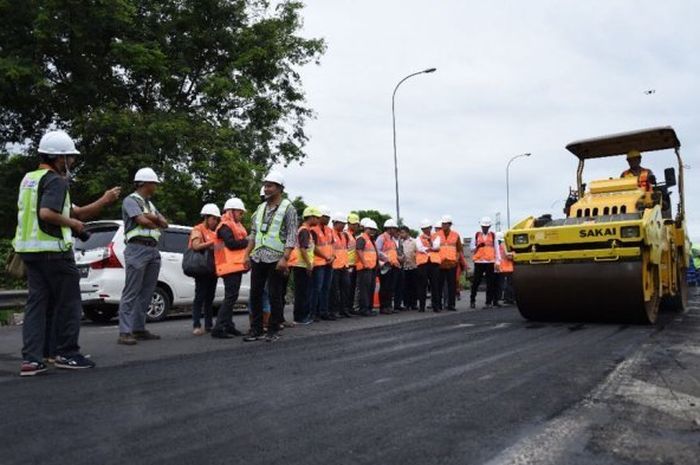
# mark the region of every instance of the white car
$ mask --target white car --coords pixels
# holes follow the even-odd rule
[[[124,256],[125,243],[123,222],[120,220],[87,222],[85,230],[90,233],[90,238],[84,242],[76,238],[74,246],[76,263],[80,271],[81,277],[80,285],[84,312],[87,317],[96,322],[108,322],[118,314],[118,307],[125,281]],[[147,313],[148,322],[164,320],[174,307],[191,307],[194,299],[195,280],[182,272],[182,257],[187,248],[191,227],[172,225],[162,233],[158,246],[161,256],[161,267],[157,286]],[[250,273],[245,273],[242,280],[238,303],[248,303],[250,288]],[[214,304],[218,305],[223,301],[224,291],[223,281],[219,280]]]

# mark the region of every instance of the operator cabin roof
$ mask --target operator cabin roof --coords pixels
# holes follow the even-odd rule
[[[640,130],[577,141],[568,144],[566,148],[581,160],[606,157],[625,154],[633,149],[642,152],[679,148],[681,144],[676,135],[675,131],[670,126]]]

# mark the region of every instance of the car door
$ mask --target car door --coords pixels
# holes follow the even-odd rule
[[[194,279],[185,275],[182,270],[183,253],[187,250],[190,232],[190,228],[168,228],[163,233],[159,245],[161,257],[161,267],[159,279],[170,287],[173,295],[173,305],[191,305],[194,298]]]

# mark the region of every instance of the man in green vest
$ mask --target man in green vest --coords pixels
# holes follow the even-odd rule
[[[289,271],[288,260],[296,244],[298,221],[296,211],[291,202],[283,197],[285,184],[283,178],[279,173],[271,172],[263,179],[263,184],[266,201],[261,203],[252,217],[248,248],[246,252],[246,262],[250,264],[251,274],[251,329],[249,335],[244,338],[245,343],[265,339],[270,342],[278,339],[284,322],[284,303]],[[263,335],[263,294],[266,284],[268,289],[271,311],[267,335]]]
[[[95,363],[81,355],[78,343],[82,310],[79,269],[75,265],[72,234],[84,235],[83,220],[96,216],[103,207],[117,200],[120,194],[120,188],[110,189],[98,200],[84,207],[71,205],[68,180],[70,169],[79,153],[69,135],[63,131],[49,131],[41,139],[38,150],[41,162],[37,170],[27,173],[20,184],[18,203],[18,223],[13,247],[26,264],[28,295],[24,316],[21,376],[31,376],[44,372],[47,368],[43,360],[46,348],[51,345],[47,339],[55,339],[55,367],[75,370],[95,367]]]
[[[168,227],[167,221],[158,211],[151,200],[161,180],[151,168],[140,168],[133,178],[137,189],[123,200],[122,213],[126,246],[124,254],[125,260],[125,284],[120,301],[119,310],[119,337],[117,343],[125,345],[135,345],[140,341],[161,339],[159,336],[145,329],[146,314],[156,287],[161,263],[161,257],[157,246],[162,230]]]

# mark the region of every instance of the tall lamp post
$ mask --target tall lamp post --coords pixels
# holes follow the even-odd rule
[[[397,90],[401,84],[410,78],[422,74],[426,74],[435,72],[437,68],[429,68],[427,69],[413,73],[401,79],[395,87],[392,96],[392,113],[393,135],[394,164],[395,178],[395,187],[396,209],[396,221],[400,224],[401,222],[399,200],[398,168],[397,157],[396,129],[395,106],[395,99]]]
[[[512,162],[519,158],[523,157],[527,157],[531,156],[531,153],[526,153],[520,154],[512,157],[507,164],[506,171],[506,178],[507,200],[507,225],[509,230],[511,225],[510,218],[510,213],[509,190],[509,169]]]

